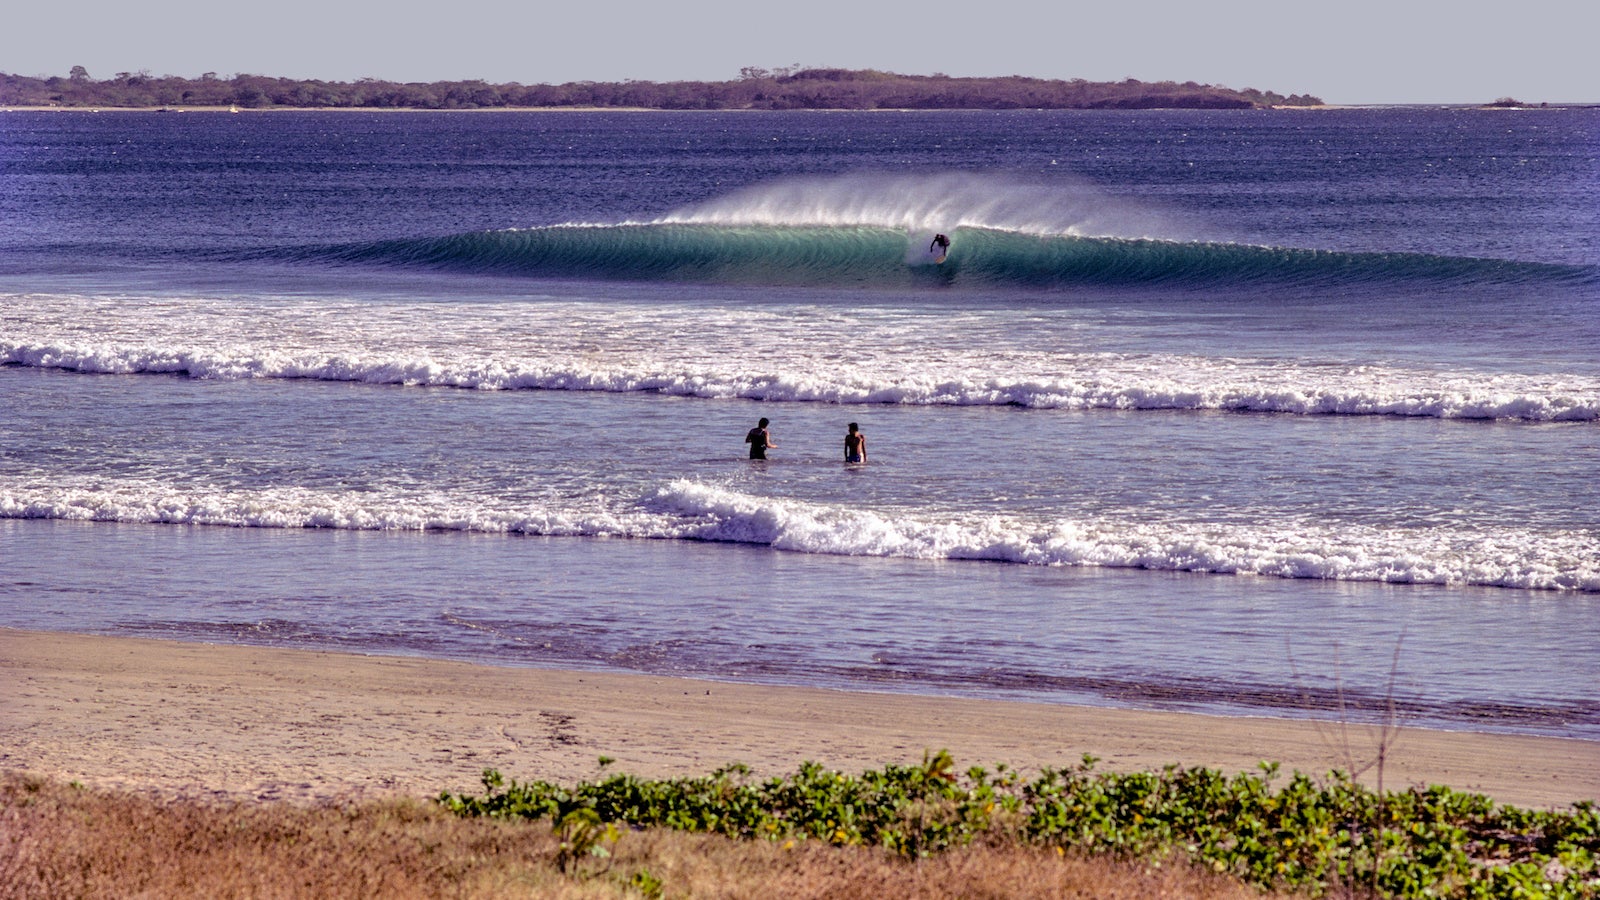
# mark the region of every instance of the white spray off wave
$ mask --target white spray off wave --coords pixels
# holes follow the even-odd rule
[[[1204,240],[1198,226],[1182,223],[1177,215],[1112,196],[1083,179],[1063,176],[1047,180],[966,172],[950,172],[916,176],[862,172],[837,176],[790,178],[750,187],[664,215],[655,222],[742,226],[869,226],[896,229],[918,236],[973,227],[1038,235],[1178,240]]]

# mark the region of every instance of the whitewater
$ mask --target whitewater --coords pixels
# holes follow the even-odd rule
[[[1219,357],[1165,352],[1106,352],[1096,349],[1104,337],[1069,317],[1048,342],[1015,333],[1012,317],[978,310],[932,316],[911,310],[842,310],[802,306],[779,312],[684,310],[632,304],[387,304],[381,305],[280,300],[242,305],[231,299],[86,298],[27,295],[0,298],[17,310],[0,345],[0,364],[105,374],[174,374],[198,378],[280,378],[496,390],[524,389],[655,393],[713,399],[870,404],[1008,405],[1044,409],[1176,409],[1545,421],[1593,421],[1600,416],[1600,377],[1586,372],[1474,372],[1338,358]],[[299,323],[291,335],[282,330],[285,317]],[[683,338],[663,346],[662,333]]]
[[[302,488],[252,491],[184,490],[158,482],[97,479],[83,483],[0,481],[0,517],[244,527],[473,532],[496,534],[674,539],[754,544],[801,553],[1007,562],[1404,583],[1465,584],[1520,588],[1600,591],[1600,562],[1591,537],[1577,532],[1537,534],[1510,529],[1397,531],[1372,528],[1333,529],[1310,522],[1285,522],[1271,530],[1234,525],[1101,520],[1043,522],[989,515],[932,519],[915,513],[865,512],[841,507],[765,498],[685,480],[670,482],[627,507],[607,511],[497,503],[490,498],[431,493],[409,496],[350,495]]]

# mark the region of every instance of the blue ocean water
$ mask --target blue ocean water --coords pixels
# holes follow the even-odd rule
[[[873,689],[1190,709],[1236,715],[1380,717],[1391,703],[1406,723],[1600,738],[1600,110],[1351,110],[1347,111],[800,113],[0,113],[0,625]],[[747,461],[742,437],[759,416],[772,419],[772,459]],[[842,463],[847,422],[867,433],[867,464]],[[943,265],[925,254],[934,233],[953,238]]]

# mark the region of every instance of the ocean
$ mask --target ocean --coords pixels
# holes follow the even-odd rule
[[[1600,110],[1377,109],[1312,111],[1010,112],[0,112],[0,626],[869,690],[1600,738]],[[748,460],[745,433],[770,418],[770,459]],[[867,462],[842,461],[847,423],[867,435]],[[926,255],[934,233],[952,239],[942,265]]]

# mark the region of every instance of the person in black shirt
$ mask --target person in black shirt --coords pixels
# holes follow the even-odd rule
[[[769,420],[763,416],[759,421],[757,426],[748,432],[745,440],[750,446],[750,459],[766,459],[766,450],[777,446],[772,443],[768,430]]]

